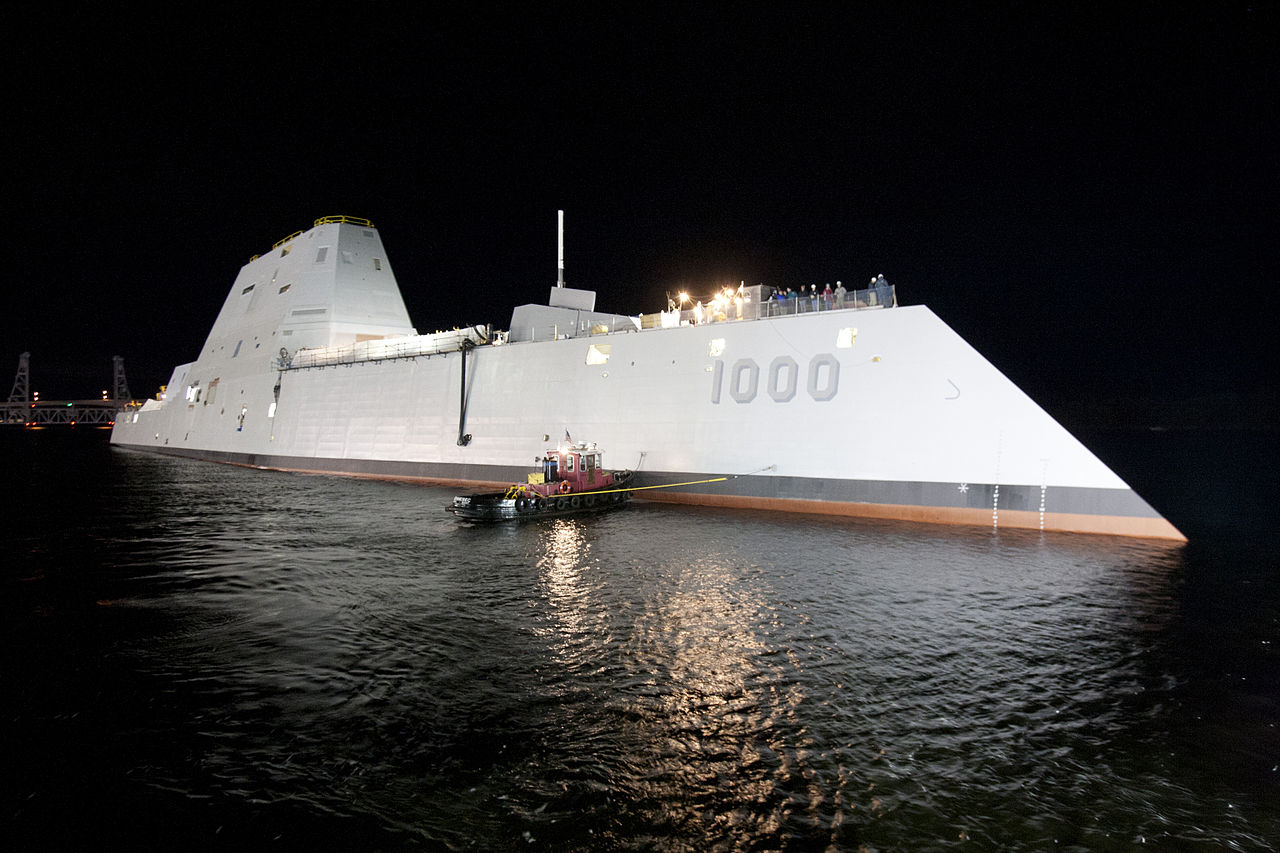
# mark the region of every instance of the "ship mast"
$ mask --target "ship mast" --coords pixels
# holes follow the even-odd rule
[[[557,287],[564,288],[564,210],[558,210],[558,276]]]

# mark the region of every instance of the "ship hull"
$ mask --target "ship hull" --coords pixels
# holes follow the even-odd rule
[[[926,523],[1056,531],[1184,541],[1186,537],[1131,490],[1100,490],[1054,486],[1052,504],[1040,487],[971,483],[957,501],[958,484],[929,482],[844,480],[836,478],[788,478],[743,476],[720,488],[668,488],[642,492],[637,499],[677,504]],[[134,445],[116,441],[118,447],[273,471],[344,476],[449,486],[494,487],[527,470],[527,466],[469,466],[402,460],[374,460],[241,454],[182,448]],[[709,471],[674,470],[637,473],[637,487],[709,479],[723,474]],[[1058,505],[1057,509],[1040,509],[1042,496],[1048,506]]]
[[[637,328],[600,334],[528,334],[534,339],[449,351],[298,365],[263,354],[242,358],[244,333],[222,316],[199,360],[176,368],[167,398],[119,416],[111,438],[117,446],[264,468],[477,485],[521,479],[543,443],[572,430],[609,448],[611,458],[635,471],[638,485],[732,478],[646,493],[648,499],[764,510],[1182,539],[1182,534],[1040,407],[923,305],[823,312],[662,328]]]

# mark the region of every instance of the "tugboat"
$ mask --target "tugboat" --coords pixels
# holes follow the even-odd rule
[[[515,483],[504,491],[455,496],[448,510],[462,519],[488,521],[539,519],[600,512],[625,506],[630,501],[634,471],[605,471],[602,467],[602,450],[594,443],[566,443],[546,451],[536,462],[540,469],[529,474],[527,483]]]

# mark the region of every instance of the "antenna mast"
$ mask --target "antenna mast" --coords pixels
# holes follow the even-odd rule
[[[564,288],[564,210],[558,210],[558,274],[557,287]]]

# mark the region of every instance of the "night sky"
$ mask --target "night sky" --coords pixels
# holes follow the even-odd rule
[[[32,352],[32,384],[45,398],[95,396],[110,385],[112,355],[123,355],[134,396],[153,395],[175,364],[194,359],[242,263],[325,214],[365,216],[378,225],[413,321],[421,332],[485,321],[504,328],[515,304],[544,300],[556,277],[556,209],[566,210],[567,284],[598,291],[598,309],[632,314],[664,308],[667,291],[711,292],[718,284],[863,284],[878,272],[897,285],[901,304],[926,304],[1055,415],[1070,423],[1274,424],[1280,167],[1280,14],[1275,3],[1136,4],[854,4],[856,12],[833,6],[618,7],[466,5],[441,21],[424,4],[307,6],[268,15],[228,5],[163,17],[110,5],[7,13],[5,171],[7,264],[0,327],[0,378],[7,393],[20,352]]]

